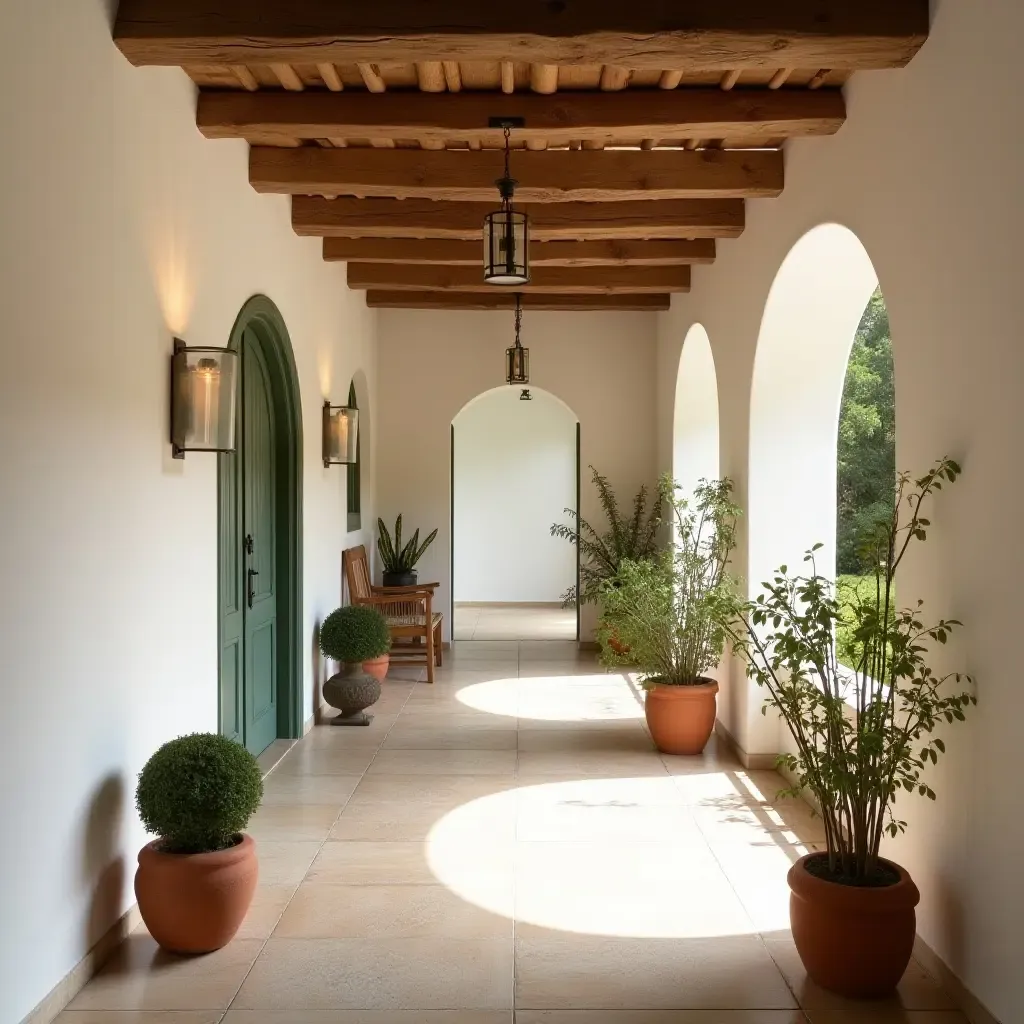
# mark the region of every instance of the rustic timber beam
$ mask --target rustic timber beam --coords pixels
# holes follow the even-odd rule
[[[770,198],[781,195],[785,170],[781,150],[705,150],[697,151],[675,150],[668,151],[526,152],[515,154],[516,202],[552,203],[569,201],[600,202],[635,200]],[[430,199],[434,200],[496,202],[495,178],[501,176],[502,156],[493,152],[362,149],[328,149],[309,146],[296,149],[253,147],[250,152],[249,175],[252,186],[260,193]]]
[[[744,201],[730,200],[667,200],[658,202],[574,203],[524,204],[518,207],[529,214],[531,239],[538,241],[609,239],[663,239],[736,238],[742,233],[745,220]],[[448,202],[414,199],[328,199],[296,195],[292,200],[292,225],[298,235],[358,238],[423,238],[481,240],[484,215],[493,211],[495,203]]]
[[[367,291],[366,296],[367,306],[374,308],[451,309],[476,310],[513,310],[515,306],[515,293],[493,289],[493,293],[482,293],[443,291]],[[607,295],[566,295],[524,294],[520,298],[522,309],[540,311],[610,311],[664,311],[670,309],[671,299],[670,294],[656,295],[645,294]]]
[[[477,141],[493,147],[503,145],[501,130],[487,128],[489,117],[517,116],[525,119],[526,127],[512,135],[547,142],[549,146],[567,145],[570,140],[605,141],[626,138],[743,138],[747,145],[784,137],[832,135],[840,129],[847,115],[841,90],[726,90],[716,89],[663,90],[630,89],[619,92],[565,92],[552,95],[463,92],[453,95],[427,93],[287,92],[201,91],[198,104],[197,125],[206,138],[234,138],[291,143],[296,139],[344,138],[365,139],[418,139],[432,143]]]
[[[543,267],[532,268],[530,283],[512,289],[523,294],[607,294],[639,293],[656,294],[690,291],[691,278],[689,266],[583,268]],[[430,291],[441,290],[490,293],[498,286],[484,282],[481,267],[389,265],[387,264],[348,264],[347,283],[353,289]]]
[[[715,239],[654,241],[614,240],[533,242],[530,247],[530,263],[534,267],[668,266],[713,263],[716,255]],[[482,253],[480,241],[392,238],[324,238],[323,254],[325,261],[419,265],[482,266]]]
[[[376,0],[372,3],[340,3],[334,0],[218,0],[121,0],[113,34],[118,47],[136,65],[320,63],[459,61],[515,61],[542,64],[598,64],[648,70],[683,67],[695,72],[800,67],[865,69],[906,65],[925,41],[929,28],[929,0],[700,0],[559,0],[523,0],[515,4],[487,4],[474,0]]]

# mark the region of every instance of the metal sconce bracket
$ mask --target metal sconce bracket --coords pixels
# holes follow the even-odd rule
[[[175,399],[174,366],[175,355],[187,348],[186,342],[174,337],[169,388],[169,426],[172,439],[172,458],[179,460],[185,460],[185,449],[181,448],[173,441],[174,431]]]

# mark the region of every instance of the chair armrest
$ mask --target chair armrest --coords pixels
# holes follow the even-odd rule
[[[386,587],[374,586],[372,590],[374,594],[382,594],[393,595],[404,594],[413,595],[427,593],[431,593],[439,586],[439,582],[403,587]]]

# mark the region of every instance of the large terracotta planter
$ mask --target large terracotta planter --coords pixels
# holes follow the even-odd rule
[[[378,681],[383,681],[388,672],[390,659],[388,653],[375,658],[362,662],[361,666],[363,671]]]
[[[246,834],[234,846],[220,851],[196,854],[170,854],[159,850],[161,839],[151,842],[139,851],[135,890],[140,912],[151,935],[162,948],[177,953],[206,953],[223,947],[235,936],[247,912],[257,886],[258,868],[254,841]]]
[[[898,865],[888,861],[883,862],[899,874],[899,883],[883,887],[850,886],[819,878],[807,871],[806,862],[822,853],[803,856],[789,869],[788,880],[791,889],[790,916],[795,944],[809,976],[821,987],[850,998],[876,998],[890,994],[897,986],[911,959],[916,930],[916,906],[920,898],[919,891],[907,872]]]
[[[662,753],[681,755],[697,755],[703,751],[715,726],[717,707],[716,696],[720,687],[716,681],[708,679],[701,684],[688,686],[666,685],[654,683],[647,691],[645,701],[645,715],[653,740]]]

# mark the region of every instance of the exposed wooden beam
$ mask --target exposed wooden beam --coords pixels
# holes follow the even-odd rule
[[[832,135],[843,125],[846,113],[843,94],[835,89],[770,91],[738,88],[727,92],[712,88],[696,90],[626,90],[619,92],[566,92],[548,96],[525,93],[511,95],[465,91],[456,95],[387,92],[371,97],[354,91],[289,93],[203,90],[198,100],[197,125],[207,138],[246,138],[259,141],[309,139],[326,137],[416,139],[428,138],[466,142],[475,138],[496,147],[502,145],[502,130],[487,128],[490,116],[523,116],[527,126],[515,136],[546,140],[552,145],[565,145],[571,140],[611,141],[624,138],[742,138],[750,144],[786,137]]]
[[[337,68],[332,64],[323,62],[317,65],[317,69],[326,86],[332,91],[337,92],[343,91],[344,85]]]
[[[648,70],[681,67],[697,72],[752,68],[770,70],[785,66],[854,69],[899,67],[907,64],[925,41],[929,28],[929,0],[728,0],[691,0],[681,12],[678,0],[562,0],[558,3],[530,0],[515,4],[483,4],[475,0],[433,0],[429,3],[389,0],[361,4],[322,0],[219,0],[121,0],[114,30],[115,41],[124,54],[136,65],[401,62],[410,64],[439,57],[461,61],[522,61],[544,64],[596,64]]]
[[[500,65],[500,70],[501,88],[503,93],[510,94],[515,91],[515,83],[514,64],[510,61],[502,61]]]
[[[513,289],[524,294],[611,294],[636,293],[657,294],[689,291],[691,270],[688,266],[664,267],[611,267],[589,268],[538,267],[531,269],[531,282]],[[349,263],[346,280],[351,289],[400,290],[424,291],[435,290],[450,290],[468,292],[491,292],[498,286],[483,281],[481,268],[443,265],[369,264]]]
[[[696,239],[691,241],[681,240],[659,241],[614,240],[533,242],[530,247],[531,267],[663,266],[713,263],[717,247],[714,239]],[[479,267],[483,264],[480,240],[472,241],[436,239],[380,238],[333,238],[323,240],[323,256],[326,261],[401,264],[438,264]]]
[[[594,202],[707,198],[763,198],[781,195],[784,177],[783,153],[771,150],[700,151],[669,150],[645,152],[620,150],[601,152],[524,152],[515,155],[513,167],[517,181],[516,198],[519,202],[545,203],[571,201]],[[324,194],[465,201],[496,201],[495,179],[501,172],[500,155],[493,152],[344,149],[253,147],[250,152],[250,182],[258,192],[300,195]]]
[[[404,291],[366,291],[367,306],[374,308],[450,309],[475,310],[512,310],[515,306],[515,293],[493,289],[491,293],[468,293],[437,291],[422,292]],[[553,295],[523,294],[521,298],[522,309],[539,311],[664,311],[670,308],[671,298],[670,294],[656,295],[641,294],[625,295]]]
[[[553,65],[534,63],[531,68],[531,87],[534,92],[542,94],[551,94],[557,91],[558,85],[558,65]]]
[[[519,207],[529,213],[531,237],[536,240],[736,238],[743,232],[745,213],[743,200],[669,200],[658,202],[523,204]],[[327,199],[296,195],[292,200],[292,223],[297,234],[311,236],[399,238],[481,239],[484,216],[495,208],[495,203],[450,202],[412,199]]]

